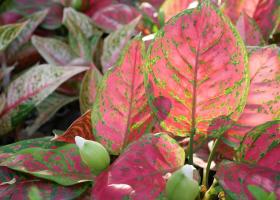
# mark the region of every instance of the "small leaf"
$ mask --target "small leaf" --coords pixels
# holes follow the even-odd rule
[[[104,74],[110,67],[114,67],[114,66],[119,58],[122,51],[131,37],[135,34],[135,29],[140,19],[140,17],[138,17],[128,24],[121,27],[115,31],[109,34],[109,36],[105,38],[104,42],[103,51],[101,58],[102,70]]]
[[[77,56],[73,50],[71,49],[69,45],[57,39],[53,38],[46,38],[37,36],[33,36],[32,39],[32,43],[36,48],[41,55],[49,64],[56,65],[61,65],[61,66],[69,64],[72,60],[73,60],[78,57]]]
[[[15,24],[0,26],[0,51],[1,51],[5,50],[8,45],[17,37],[24,28],[26,25],[26,23],[17,23],[19,24]]]
[[[75,143],[75,136],[79,136],[84,138],[88,140],[95,140],[93,135],[91,121],[91,110],[86,111],[82,116],[75,120],[67,130],[62,134],[54,137],[53,140],[70,143]]]
[[[106,32],[109,33],[113,31],[115,31],[123,25],[127,24],[129,23],[140,15],[140,14],[136,9],[131,6],[124,4],[119,4],[112,4],[96,11],[92,18],[95,24]]]
[[[102,78],[102,76],[98,69],[97,69],[93,64],[89,70],[88,70],[84,76],[83,80],[81,84],[80,95],[79,94],[80,109],[82,113],[84,113],[88,110],[92,108],[93,103],[95,102],[97,90],[97,87],[99,83]]]
[[[185,157],[184,150],[177,144],[175,140],[170,137],[167,134],[161,133],[155,135],[147,134],[137,141],[129,145],[127,149],[123,153],[109,168],[109,169],[98,176],[92,191],[92,199],[100,200],[105,199],[133,199],[137,200],[150,199],[156,199],[165,188],[166,181],[163,176],[169,172],[173,172],[184,164]]]
[[[41,178],[53,181],[59,184],[66,186],[73,185],[78,183],[92,181],[94,177],[91,175],[90,170],[87,166],[84,165],[80,157],[80,155],[76,145],[72,144],[68,144],[59,147],[55,149],[47,149],[40,147],[34,147],[20,150],[14,153],[9,157],[1,160],[0,166],[4,166],[14,170],[22,172]]]
[[[131,142],[141,137],[144,133],[149,131],[153,117],[147,102],[147,99],[143,82],[143,65],[144,45],[141,39],[138,38],[133,40],[128,44],[123,52],[121,57],[115,67],[107,72],[104,76],[99,86],[98,94],[92,110],[92,122],[93,132],[96,140],[106,147],[109,152],[113,154],[118,154]]]
[[[11,170],[5,167],[0,167],[0,199],[4,200],[17,199],[30,199],[30,192],[35,189],[31,189],[35,187],[37,188],[36,194],[38,191],[40,195],[39,197],[44,200],[49,200],[70,199],[74,199],[78,197],[85,192],[88,187],[87,183],[78,184],[73,186],[65,187],[53,182],[46,181],[32,176],[27,176],[17,172]]]
[[[67,80],[73,76],[86,70],[87,70],[87,67],[58,67],[50,65],[40,65],[38,66],[34,66],[11,83],[4,94],[1,94],[6,96],[6,104],[4,109],[0,114],[0,135],[5,134],[10,131],[23,121],[33,109],[58,87],[59,85]]]
[[[248,189],[256,199],[257,200],[267,200],[269,194],[266,192],[261,188],[257,186],[253,185],[248,185],[247,187]]]

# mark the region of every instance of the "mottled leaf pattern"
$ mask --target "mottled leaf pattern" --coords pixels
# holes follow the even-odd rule
[[[161,121],[161,126],[167,131],[180,136],[185,136],[194,132],[199,136],[205,136],[212,121],[223,116],[230,116],[229,120],[237,120],[245,104],[249,81],[247,65],[247,54],[243,43],[236,31],[229,21],[207,1],[198,6],[196,9],[189,9],[184,11],[171,19],[157,35],[150,48],[146,82],[148,91],[150,105],[153,106],[153,110]],[[163,100],[157,103],[155,102],[159,97]],[[169,106],[169,113],[166,111]]]
[[[238,32],[239,30],[240,35],[247,46],[248,45],[255,46],[264,44],[264,40],[262,36],[262,34],[259,28],[254,19],[249,17],[247,14],[244,14],[239,17],[239,18],[236,25]]]
[[[0,199],[4,200],[19,199],[28,199],[28,195],[32,187],[37,187],[39,192],[40,197],[45,200],[53,200],[70,199],[74,199],[78,197],[85,192],[89,185],[84,183],[73,186],[65,187],[52,182],[47,181],[30,176],[27,176],[11,170],[5,167],[0,167]]]
[[[106,32],[111,32],[116,30],[121,27],[121,26],[129,23],[140,15],[140,13],[134,8],[128,5],[124,4],[112,4],[112,5],[105,7],[104,8],[97,11],[92,17],[92,19],[96,25],[103,29]]]
[[[23,172],[28,174],[45,179],[51,180],[59,184],[67,186],[72,185],[83,182],[92,181],[94,177],[91,174],[90,169],[84,165],[80,157],[79,151],[75,144],[69,144],[62,146],[55,149],[47,149],[40,147],[30,148],[19,150],[9,157],[1,160],[0,166],[5,166],[9,168],[14,170]]]
[[[135,19],[130,23],[126,25],[121,27],[117,30],[113,32],[107,37],[106,37],[104,41],[103,52],[101,58],[102,68],[104,74],[110,67],[114,67],[114,66],[119,58],[122,51],[126,44],[133,35],[135,33],[135,29],[140,19],[140,17],[139,17]]]
[[[70,143],[75,143],[75,139],[74,141],[75,136],[80,136],[86,139],[90,140],[94,140],[93,131],[92,133],[91,116],[91,109],[84,113],[84,114],[73,122],[70,127],[66,130],[64,134],[58,136],[56,135],[53,139],[53,140]]]
[[[92,65],[90,70],[88,70],[84,76],[81,86],[79,98],[80,105],[80,109],[82,113],[84,113],[88,110],[91,109],[96,97],[97,89],[97,87],[99,83],[102,78],[102,75],[94,65]]]
[[[235,125],[225,134],[225,141],[232,146],[235,145],[239,145],[245,134],[251,130],[256,126],[260,125],[266,122],[271,121],[276,119],[280,119],[280,53],[279,48],[275,46],[268,46],[264,47],[249,48],[249,60],[250,76],[251,80],[248,98],[247,102],[242,114]],[[223,149],[221,152],[225,152]]]
[[[135,39],[127,45],[119,61],[113,69],[108,71],[104,76],[100,84],[97,97],[92,110],[92,120],[93,132],[96,140],[103,144],[112,154],[119,154],[127,144],[141,137],[150,128],[152,118],[145,93],[145,90],[143,82],[143,53],[144,43],[139,39]]]
[[[280,161],[279,163],[280,157],[280,120],[269,122],[264,124],[257,127],[248,133],[246,135],[241,145],[241,160],[248,163],[252,164],[256,164],[260,166],[266,167],[279,172],[280,174]]]
[[[166,181],[163,176],[168,172],[173,172],[184,164],[185,157],[183,148],[178,145],[175,140],[163,133],[153,135],[149,134],[142,137],[142,138],[128,146],[128,147],[118,159],[104,172],[99,175],[96,180],[96,183],[93,188],[92,194],[92,198],[97,200],[110,199],[132,199],[137,200],[152,199],[156,199],[164,189]]]
[[[280,186],[279,171],[275,171],[265,167],[257,166],[252,166],[245,164],[239,164],[232,162],[227,161],[227,162],[224,161],[219,167],[216,176],[220,184],[224,189],[226,193],[231,199],[236,200],[245,199],[251,200],[255,200],[251,193],[248,189],[248,185],[253,185],[257,186],[261,188],[266,192],[271,193],[272,191],[276,195],[276,199],[280,199]]]
[[[37,36],[33,36],[32,39],[32,43],[36,48],[41,55],[49,64],[56,65],[60,65],[62,66],[67,64],[76,58],[77,58],[77,56],[73,50],[71,49],[69,45],[65,43],[60,40],[53,38],[46,38]]]
[[[24,120],[29,113],[41,102],[50,94],[62,83],[73,76],[86,70],[86,67],[58,67],[50,65],[41,65],[37,66],[34,66],[11,83],[4,94],[1,94],[6,96],[6,104],[4,109],[0,114],[0,136],[12,130],[16,126]]]
[[[0,26],[0,51],[2,51],[17,37],[26,25],[26,23],[17,23],[19,24],[14,24],[2,26]]]
[[[64,95],[57,93],[54,92],[49,96],[42,102],[36,107],[36,109],[38,112],[38,116],[32,124],[24,129],[23,131],[25,134],[29,136],[34,134],[36,130],[40,128],[40,126],[41,126],[54,116],[55,113],[61,108],[67,104],[74,101],[75,100],[77,100],[77,98]]]

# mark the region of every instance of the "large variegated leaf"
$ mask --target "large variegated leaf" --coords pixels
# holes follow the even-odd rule
[[[54,92],[38,105],[36,108],[38,115],[32,124],[26,127],[22,132],[26,134],[25,135],[29,136],[34,134],[36,130],[40,128],[40,126],[41,126],[54,116],[57,111],[64,106],[69,103],[75,101],[73,100],[77,100],[77,97],[74,97],[68,96]]]
[[[263,123],[277,119],[280,119],[280,56],[280,52],[278,47],[274,46],[268,46],[262,47],[250,48],[249,60],[250,76],[251,80],[249,93],[246,105],[244,110],[242,114],[235,125],[225,134],[225,142],[233,146],[239,145],[246,133],[253,129],[256,126],[263,124]],[[220,152],[224,152],[223,150]]]
[[[40,199],[49,200],[71,199],[75,199],[85,192],[89,185],[84,183],[72,186],[65,187],[53,182],[47,181],[31,176],[27,176],[17,172],[11,170],[5,167],[0,167],[0,199],[4,200],[19,199],[29,199],[32,188],[36,187],[38,190]]]
[[[69,64],[71,61],[78,57],[75,53],[70,47],[69,45],[57,39],[53,38],[46,38],[37,36],[33,36],[32,39],[32,43],[36,48],[41,55],[49,64],[56,65],[61,65],[61,66]]]
[[[55,135],[55,138],[54,136],[53,140],[70,143],[75,143],[75,136],[79,136],[84,138],[88,140],[94,140],[93,131],[92,133],[91,116],[91,110],[87,110],[82,116],[75,120],[67,130],[61,135]]]
[[[128,24],[124,26],[122,26],[118,29],[110,34],[109,35],[109,36],[105,38],[103,48],[103,52],[101,57],[101,61],[103,72],[104,73],[111,67],[113,67],[116,63],[120,56],[121,52],[125,46],[126,44],[133,35],[135,33],[135,29],[140,19],[140,17],[138,17]]]
[[[26,23],[17,23],[19,24],[14,24],[2,26],[0,26],[0,51],[2,51],[17,37],[26,25]]]
[[[6,104],[4,109],[0,114],[0,136],[10,131],[23,121],[33,109],[58,87],[62,83],[73,76],[86,70],[87,70],[87,67],[58,67],[50,65],[41,65],[37,66],[34,66],[11,83],[4,94],[1,94],[6,96]]]
[[[97,200],[110,199],[132,199],[137,200],[152,199],[156,199],[164,190],[166,182],[164,175],[169,172],[173,172],[184,164],[185,159],[184,150],[178,145],[174,139],[170,138],[167,134],[159,133],[160,134],[153,135],[149,134],[144,136],[139,140],[131,144],[115,162],[104,172],[99,175],[96,180],[96,183],[93,188],[92,193],[92,198]]]
[[[107,6],[102,9],[98,10],[92,17],[93,20],[95,24],[101,28],[106,32],[111,32],[116,30],[121,27],[121,26],[129,23],[140,15],[140,14],[136,9],[131,6],[124,4],[113,4],[108,6]]]
[[[99,83],[102,78],[102,76],[98,69],[93,65],[92,64],[91,69],[88,70],[83,79],[81,86],[79,98],[80,105],[80,109],[82,113],[84,113],[88,110],[91,109],[96,97],[97,89],[97,87]]]
[[[224,162],[219,166],[216,177],[218,178],[219,183],[224,189],[224,190],[229,197],[234,200],[246,199],[247,200],[254,200],[256,199],[249,190],[250,186],[256,186],[266,192],[268,197],[271,192],[276,196],[276,200],[280,198],[280,186],[279,171],[275,171],[270,169],[270,168],[258,166],[252,166],[245,164],[239,164],[232,162]]]
[[[196,8],[186,10],[170,20],[157,35],[154,41],[151,45],[148,57],[146,82],[148,91],[150,104],[153,108],[153,110],[161,121],[161,126],[166,130],[176,135],[185,136],[195,132],[199,136],[205,136],[210,124],[215,120],[225,116],[229,116],[228,121],[232,121],[236,120],[242,111],[245,104],[249,81],[246,50],[243,43],[235,29],[227,19],[206,0]],[[162,102],[154,103],[158,98],[162,98]],[[169,113],[166,112],[167,104],[170,109]]]
[[[47,15],[48,14],[48,10],[42,10],[44,11],[39,11],[33,14],[27,18],[27,25],[26,25],[18,36],[11,44],[8,48],[7,51],[8,56],[10,57],[14,56],[15,52],[18,51],[21,46],[26,43],[30,39],[32,34],[36,28],[40,25]]]
[[[72,185],[83,182],[92,181],[94,177],[91,174],[90,169],[82,162],[78,148],[73,144],[68,144],[59,147],[55,149],[44,148],[40,147],[33,147],[20,150],[17,151],[10,156],[6,158],[1,159],[0,166],[4,166],[14,170],[26,173],[34,176],[53,181],[59,184],[67,186]]]
[[[127,45],[119,61],[116,66],[105,74],[99,86],[98,94],[92,110],[92,123],[94,135],[97,141],[101,143],[113,154],[119,154],[130,142],[139,139],[150,127],[152,118],[145,93],[145,90],[143,82],[143,43],[141,39],[135,39]]]
[[[248,133],[246,135],[241,145],[241,160],[248,163],[269,168],[276,171],[280,171],[280,162],[278,162],[280,159],[280,120],[269,122],[264,124],[257,127]]]

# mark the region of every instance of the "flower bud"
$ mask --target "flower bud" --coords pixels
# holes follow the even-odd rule
[[[195,200],[198,195],[200,191],[199,185],[198,183],[199,179],[199,175],[196,169],[191,165],[186,165],[181,168],[172,174],[172,175],[168,180],[166,186],[166,194],[168,198],[168,200]]]
[[[110,157],[106,149],[99,143],[94,141],[88,140],[85,139],[79,136],[76,136],[75,139],[76,144],[79,148],[81,157],[83,162],[88,166],[95,175],[97,175],[109,166],[110,162]]]

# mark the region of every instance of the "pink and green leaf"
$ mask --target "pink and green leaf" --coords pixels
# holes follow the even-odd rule
[[[253,166],[246,164],[238,164],[233,162],[225,161],[220,164],[216,176],[220,184],[223,188],[225,192],[230,198],[235,200],[240,199],[244,199],[253,200],[255,199],[252,194],[248,188],[250,185],[256,186],[268,193],[274,193],[276,199],[280,199],[280,184],[279,171],[274,171],[269,168],[261,166]]]
[[[127,24],[129,23],[140,15],[140,13],[134,7],[124,4],[114,4],[104,7],[93,14],[92,19],[96,25],[102,29],[106,32],[111,33],[109,32],[115,31],[122,26]]]
[[[17,172],[11,170],[5,167],[0,167],[0,199],[4,200],[17,199],[28,199],[30,192],[31,188],[36,187],[38,188],[39,196],[41,199],[48,200],[72,199],[81,196],[85,192],[89,185],[85,183],[75,185],[73,186],[65,187],[53,182],[46,181],[32,176],[27,176]]]
[[[97,91],[97,87],[102,78],[102,76],[98,69],[93,65],[92,65],[90,69],[86,72],[82,81],[79,98],[80,105],[80,109],[82,113],[84,113],[88,110],[92,108],[93,103],[95,102]]]
[[[70,143],[75,143],[75,136],[79,136],[84,138],[88,140],[95,140],[93,134],[92,130],[91,115],[91,110],[87,110],[82,116],[75,120],[65,132],[61,135],[56,135],[53,139],[53,140],[58,141]]]
[[[50,65],[41,65],[33,67],[13,81],[9,86],[3,95],[6,96],[6,103],[5,107],[0,114],[0,135],[5,134],[12,130],[23,121],[30,112],[49,95],[61,84],[73,76],[87,70],[87,67],[58,67]]]
[[[111,154],[119,154],[131,142],[140,138],[145,133],[149,131],[153,119],[147,100],[143,81],[143,67],[144,45],[141,39],[138,38],[133,40],[127,45],[115,67],[107,72],[100,83],[97,97],[92,109],[92,124],[94,136],[98,142],[102,143]]]
[[[161,126],[167,131],[179,136],[186,136],[191,133],[195,133],[199,136],[206,136],[210,125],[213,121],[225,116],[229,116],[229,121],[236,121],[241,113],[245,105],[249,82],[246,50],[242,41],[236,30],[232,25],[209,1],[205,1],[196,8],[186,10],[171,19],[157,35],[154,41],[151,45],[148,57],[146,82],[149,98],[149,102],[160,121]],[[162,109],[169,103],[169,113]],[[158,98],[165,99],[161,102],[155,103]]]
[[[71,61],[78,57],[78,55],[71,49],[69,45],[60,40],[53,38],[46,38],[37,36],[33,36],[32,39],[32,43],[36,48],[43,58],[50,64],[55,65],[59,65],[61,66],[69,64]]]
[[[89,169],[81,160],[78,148],[73,144],[68,144],[59,147],[55,149],[48,149],[40,147],[36,147],[24,149],[18,151],[12,154],[10,157],[2,159],[0,166],[4,166],[14,170],[29,174],[37,177],[53,181],[59,184],[66,186],[72,185],[83,182],[93,181],[94,178]]]
[[[101,58],[102,70],[104,74],[109,68],[114,67],[114,66],[119,59],[122,50],[123,50],[127,43],[130,39],[135,33],[135,29],[140,20],[140,17],[137,17],[137,18],[130,22],[129,24],[122,26],[115,31],[111,33],[105,38],[103,48],[103,52]]]
[[[97,200],[106,199],[133,199],[137,200],[150,199],[155,199],[164,191],[166,182],[164,176],[169,172],[173,172],[184,164],[185,156],[183,148],[180,147],[174,139],[163,133],[160,133],[155,135],[147,134],[137,141],[129,145],[127,149],[123,153],[109,168],[98,176],[92,191],[92,198]]]

